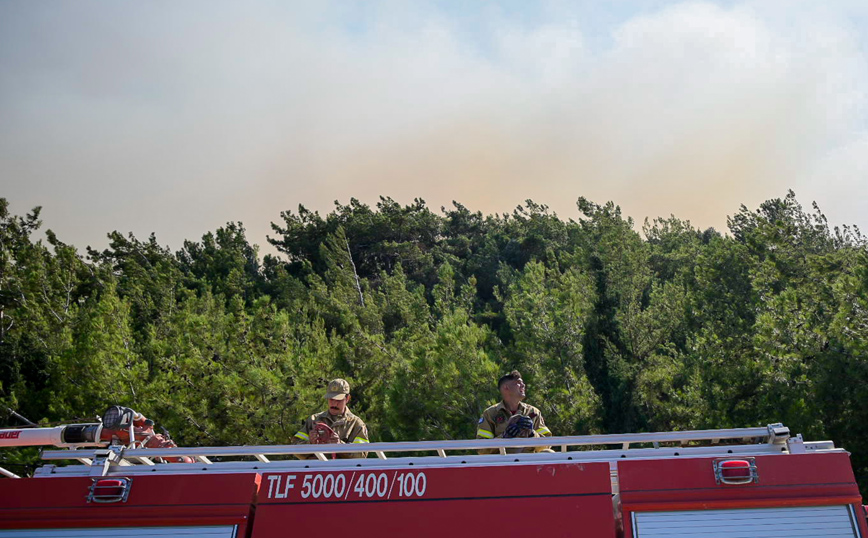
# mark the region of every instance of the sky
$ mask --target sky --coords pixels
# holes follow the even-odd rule
[[[42,205],[44,226],[77,247],[105,248],[109,231],[131,232],[143,239],[152,233],[173,250],[231,221],[243,221],[250,241],[273,253],[265,239],[282,212],[302,205],[323,214],[352,197],[373,205],[383,195],[405,204],[422,197],[435,211],[455,201],[486,214],[509,212],[528,198],[547,205],[562,218],[580,218],[575,202],[581,195],[598,203],[613,201],[640,226],[645,218],[673,216],[726,232],[726,216],[793,191],[808,210],[815,200],[833,225],[855,224],[868,233],[868,2],[773,0],[734,2],[482,0],[418,1],[112,1],[0,0],[0,192],[17,215]]]

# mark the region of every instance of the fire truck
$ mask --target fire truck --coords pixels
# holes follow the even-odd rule
[[[523,536],[607,538],[710,537],[714,538],[793,537],[868,537],[865,513],[847,452],[828,441],[808,442],[779,423],[756,428],[535,438],[374,443],[363,445],[369,456],[361,460],[337,457],[360,450],[359,445],[308,445],[181,448],[153,431],[153,423],[131,410],[115,406],[98,423],[0,430],[0,446],[52,445],[63,449],[42,450],[43,465],[28,479],[3,469],[0,481],[0,538],[71,537],[144,537],[275,538],[343,535],[354,538],[394,536],[437,537]],[[498,448],[499,454],[479,455],[476,450]]]

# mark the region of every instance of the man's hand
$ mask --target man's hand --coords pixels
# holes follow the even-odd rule
[[[315,424],[313,429],[310,434],[310,444],[336,444],[340,443],[340,439],[337,433],[333,429],[323,422],[319,422]]]
[[[525,437],[531,436],[533,431],[533,421],[529,417],[520,415],[514,415],[509,421],[506,429],[503,435],[504,438]]]

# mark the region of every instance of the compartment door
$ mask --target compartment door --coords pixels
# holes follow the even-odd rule
[[[718,538],[750,538],[779,535],[791,538],[861,538],[852,507],[840,505],[834,506],[702,510],[680,511],[633,512],[633,538],[685,538],[689,537]]]

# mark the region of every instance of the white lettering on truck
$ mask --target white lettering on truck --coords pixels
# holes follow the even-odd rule
[[[344,473],[312,473],[303,475],[298,495],[305,500],[323,500],[327,499],[350,500],[420,498],[425,495],[427,488],[427,478],[424,472],[398,472],[393,473],[381,472],[364,473],[352,472],[349,477]],[[268,475],[268,499],[290,499],[290,490],[295,488],[294,482],[298,475]]]
[[[297,475],[269,475],[268,477],[269,483],[268,498],[272,498],[283,499],[288,497],[289,490],[294,488],[293,482]],[[283,490],[281,493],[281,482],[285,479]]]

